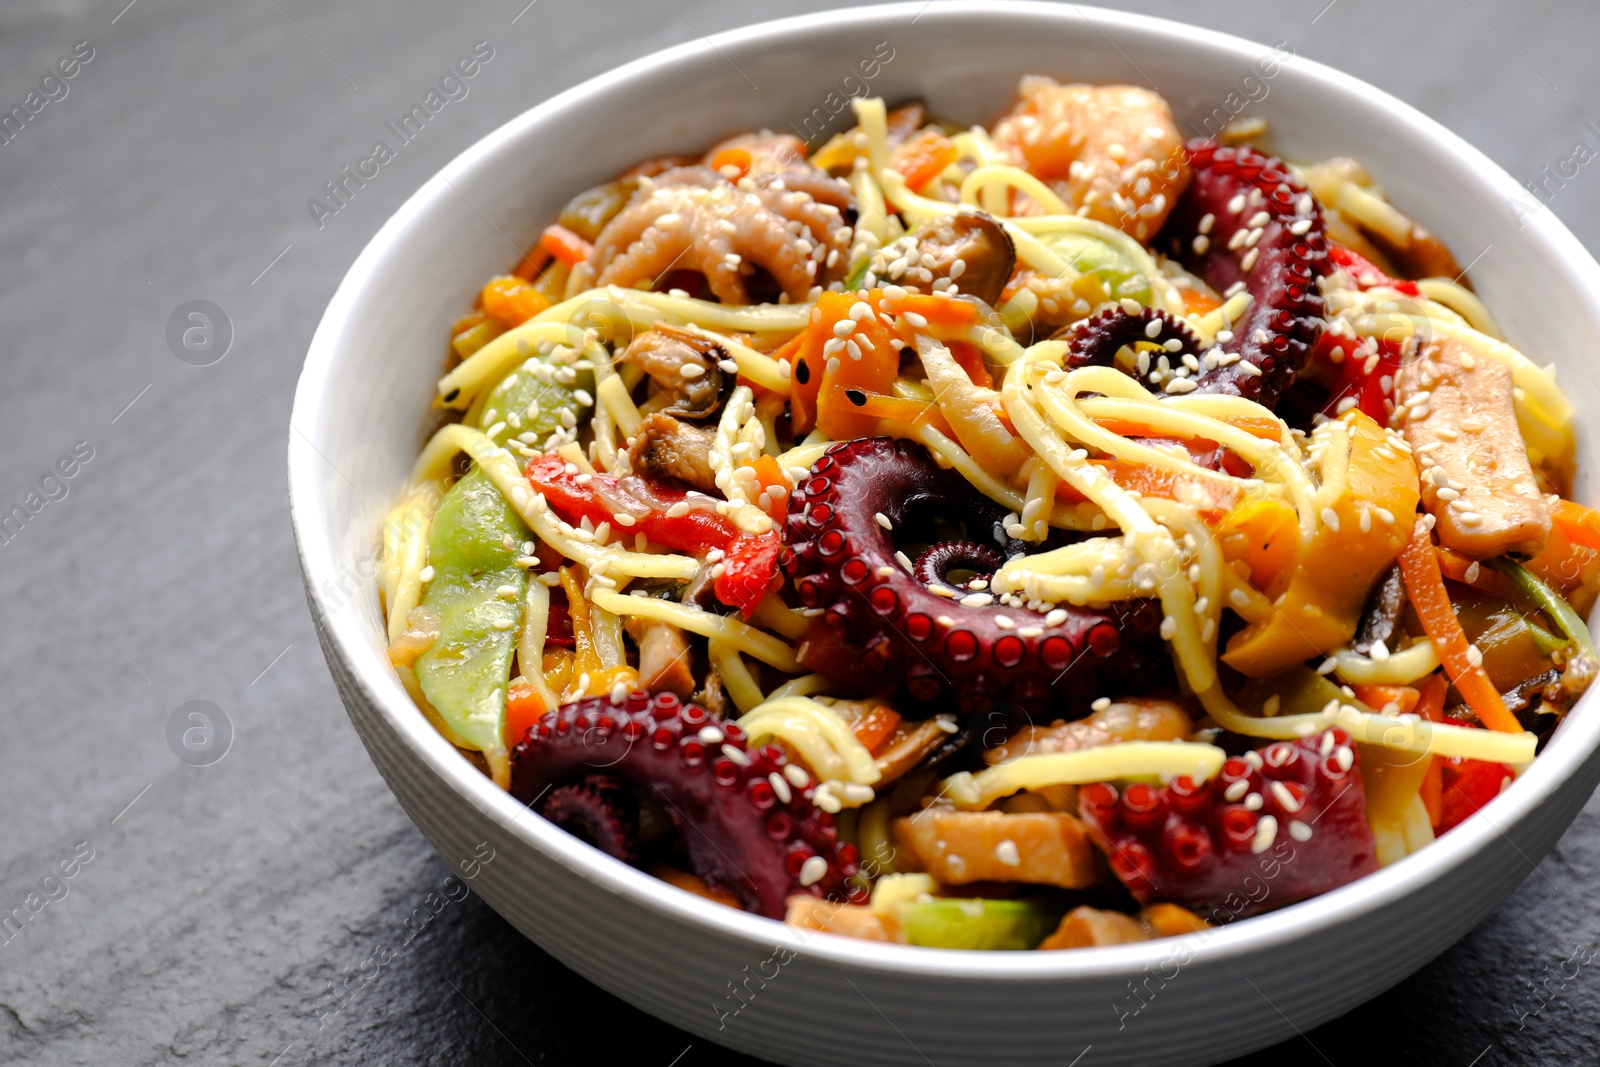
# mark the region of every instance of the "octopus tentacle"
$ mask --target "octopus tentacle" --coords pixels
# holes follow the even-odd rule
[[[1168,382],[1168,391],[1177,392],[1169,383],[1187,379],[1190,370],[1180,364],[1184,355],[1195,357],[1197,365],[1202,352],[1200,340],[1189,326],[1171,314],[1156,308],[1141,308],[1137,314],[1130,314],[1119,306],[1104,309],[1087,320],[1058,332],[1057,337],[1064,335],[1070,340],[1065,365],[1070,369],[1093,365],[1112,365],[1118,349],[1139,342],[1148,342],[1162,346],[1165,351],[1154,359],[1154,367],[1149,358],[1141,359],[1139,376],[1152,388],[1159,388],[1162,381]]]
[[[805,301],[813,286],[834,281],[846,258],[851,234],[840,210],[776,180],[739,189],[705,166],[671,169],[645,185],[599,235],[584,269],[596,285],[634,285],[679,267],[700,272],[719,301],[736,305],[752,302],[747,279],[751,268],[764,269],[790,301]]]
[[[1193,176],[1164,229],[1167,246],[1186,267],[1226,297],[1244,291],[1253,299],[1227,338],[1218,337],[1223,354],[1196,378],[1196,391],[1238,394],[1273,409],[1305,364],[1325,328],[1324,303],[1318,281],[1331,270],[1321,207],[1306,187],[1278,160],[1247,146],[1225,147],[1208,140],[1194,140],[1187,145]]]
[[[542,809],[547,815],[556,803],[556,821],[572,812],[593,813],[596,805],[577,790],[560,791],[572,783],[594,783],[595,776],[644,789],[657,799],[679,829],[697,875],[713,888],[737,896],[747,909],[776,919],[784,916],[787,897],[800,893],[846,900],[860,895],[850,882],[859,869],[856,848],[838,839],[833,817],[813,804],[815,788],[808,775],[775,746],[753,749],[736,723],[720,722],[698,704],[685,704],[672,694],[635,690],[619,701],[593,696],[548,712],[513,750],[511,793],[525,804],[537,803],[547,790],[553,790]]]
[[[539,813],[555,824],[588,840],[602,851],[627,863],[637,859],[638,839],[638,807],[623,781],[614,775],[588,775],[580,781],[550,790],[538,805]]]
[[[1091,702],[1106,691],[1134,692],[1156,683],[1166,660],[1158,633],[1161,612],[1150,601],[1134,601],[1106,611],[1061,605],[1052,616],[990,602],[986,593],[957,599],[937,593],[898,562],[891,530],[906,526],[914,537],[916,523],[930,512],[969,517],[968,528],[999,534],[1000,510],[955,474],[940,469],[920,444],[881,436],[833,445],[790,499],[783,564],[804,607],[823,609],[803,637],[798,654],[803,664],[840,682],[900,686],[915,702],[951,699],[965,714],[981,714],[997,707],[1030,715],[1066,711],[1086,713]]]
[[[969,541],[946,541],[935,544],[918,556],[913,567],[913,575],[925,585],[942,585],[953,589],[956,584],[947,577],[950,570],[960,567],[969,568],[982,577],[988,577],[1005,562],[1005,555],[994,548]]]

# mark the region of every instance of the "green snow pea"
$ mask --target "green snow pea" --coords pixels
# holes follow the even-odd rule
[[[433,571],[421,604],[438,616],[440,629],[437,639],[416,661],[414,668],[421,689],[443,720],[466,746],[482,752],[497,783],[509,785],[508,755],[503,736],[506,690],[520,624],[527,574],[515,561],[531,532],[481,471],[474,468],[449,489],[433,521],[429,536],[429,565]]]
[[[533,447],[541,447],[548,435],[563,427],[562,412],[570,412],[575,421],[583,418],[588,407],[578,397],[579,390],[593,393],[593,374],[588,371],[576,371],[572,382],[564,385],[558,380],[546,380],[533,370],[538,365],[550,366],[559,374],[563,365],[554,363],[546,357],[536,356],[529,358],[495,387],[485,402],[481,429],[497,431],[490,436],[502,447],[512,438],[531,431],[536,437]]]

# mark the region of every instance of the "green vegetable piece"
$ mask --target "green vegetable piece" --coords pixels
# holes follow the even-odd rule
[[[902,936],[909,944],[926,947],[979,950],[1031,950],[1054,931],[1059,921],[1059,912],[1041,903],[1023,900],[932,898],[898,905],[897,911]]]
[[[1518,563],[1507,557],[1490,561],[1490,565],[1512,578],[1525,595],[1557,624],[1569,639],[1590,656],[1595,655],[1595,647],[1585,622],[1558,593]]]
[[[429,537],[429,564],[434,572],[421,603],[439,617],[439,638],[415,661],[415,674],[429,702],[464,744],[483,753],[497,782],[508,784],[509,768],[503,733],[506,692],[528,576],[515,562],[531,532],[482,472],[475,467],[449,490],[435,515]]]
[[[588,371],[578,371],[570,385],[544,380],[532,370],[540,364],[558,368],[562,365],[539,355],[527,360],[495,387],[485,402],[483,412],[486,418],[480,428],[486,430],[501,426],[491,437],[503,447],[508,440],[521,434],[531,432],[539,439],[533,447],[541,447],[545,437],[562,427],[561,412],[568,411],[581,423],[588,406],[578,401],[577,390],[593,391],[593,374]],[[521,427],[512,426],[511,414],[516,415]]]
[[[1095,274],[1113,299],[1130,298],[1145,306],[1150,304],[1152,297],[1150,282],[1134,260],[1103,240],[1086,234],[1065,231],[1043,235],[1039,238],[1065,260],[1070,267],[1079,274]]]

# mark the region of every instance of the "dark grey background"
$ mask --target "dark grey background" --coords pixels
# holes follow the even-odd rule
[[[554,92],[640,54],[745,22],[829,6],[697,0],[498,0],[325,4],[305,0],[7,0],[0,8],[0,110],[10,110],[80,40],[95,56],[0,154],[1,513],[24,502],[51,468],[83,441],[94,455],[0,552],[0,915],[20,906],[82,841],[94,855],[0,952],[0,1061],[34,1064],[578,1063],[629,1058],[646,1065],[733,1063],[738,1057],[655,1022],[576,978],[518,936],[474,897],[451,903],[408,944],[398,927],[449,875],[391,798],[346,722],[308,623],[285,509],[284,456],[292,392],[313,327],[342,274],[381,222],[432,172],[487,131]],[[1365,77],[1444,121],[1525,180],[1600,138],[1583,123],[1600,119],[1600,7],[1549,0],[1143,2],[1121,5],[1271,41]],[[1593,1062],[1600,1033],[1600,981],[1588,964],[1600,936],[1593,895],[1600,854],[1599,801],[1489,922],[1423,972],[1364,1008],[1246,1063],[1572,1064]],[[464,101],[455,102],[320,231],[305,202],[480,38],[496,50]],[[221,305],[236,334],[226,359],[202,368],[178,361],[165,342],[169,315],[193,298]],[[168,719],[188,700],[213,701],[232,725],[231,751],[211,767],[186,766],[168,746]],[[1590,248],[1600,247],[1600,180],[1587,166],[1551,203]],[[326,994],[387,943],[400,953],[342,1006]],[[581,921],[582,901],[555,902]]]

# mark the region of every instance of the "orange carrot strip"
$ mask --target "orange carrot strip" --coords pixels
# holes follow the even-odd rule
[[[1406,714],[1412,712],[1417,706],[1420,696],[1419,690],[1408,686],[1370,684],[1372,685],[1352,685],[1352,689],[1355,693],[1358,700],[1375,710],[1380,710],[1392,703],[1398,707],[1394,714]]]
[[[1501,732],[1522,733],[1522,727],[1508,709],[1479,661],[1475,664],[1469,657],[1469,642],[1456,617],[1443,582],[1443,577],[1428,525],[1419,517],[1411,538],[1398,556],[1402,579],[1409,598],[1451,681],[1485,726]]]
[[[901,720],[901,716],[892,709],[884,705],[874,705],[855,727],[854,732],[857,740],[871,752],[875,753],[880,746],[891,736]]]
[[[540,247],[568,266],[574,266],[587,260],[593,251],[592,245],[575,233],[563,226],[556,224],[546,228],[540,239]]]

